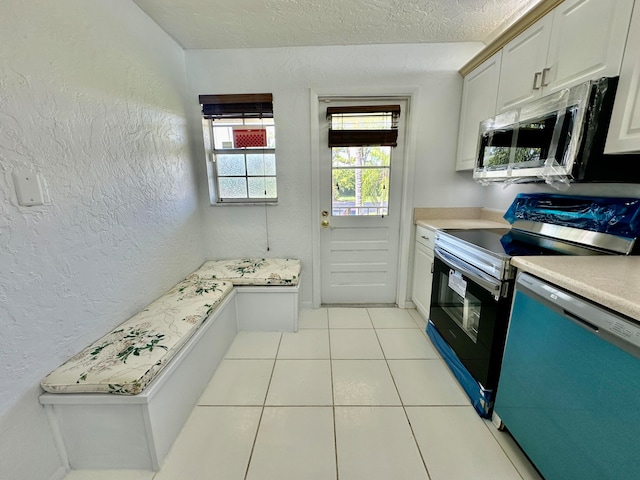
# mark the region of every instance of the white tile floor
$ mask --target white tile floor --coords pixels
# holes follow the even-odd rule
[[[540,480],[539,476],[507,434],[499,432],[487,421],[480,418],[424,333],[425,322],[416,311],[388,308],[323,308],[301,311],[299,333],[240,332],[188,420],[159,472],[125,471],[71,471],[64,480],[316,480],[390,480]]]

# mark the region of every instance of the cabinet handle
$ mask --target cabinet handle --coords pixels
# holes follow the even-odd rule
[[[549,84],[546,79],[547,78],[547,74],[550,72],[551,68],[549,67],[547,68],[543,68],[541,86],[544,87],[548,86]]]
[[[426,240],[430,240],[429,237],[423,235],[423,236],[420,237],[424,239]]]
[[[537,72],[534,74],[533,89],[534,90],[540,90],[540,85],[538,85],[538,81],[541,79],[542,73],[543,72]]]

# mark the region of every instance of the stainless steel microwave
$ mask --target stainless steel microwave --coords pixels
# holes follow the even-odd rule
[[[541,98],[516,109],[499,114],[480,123],[478,153],[473,175],[474,179],[481,184],[544,182],[558,187],[571,182],[613,182],[640,183],[640,155],[607,155],[603,153],[618,81],[618,77],[606,77],[586,82]]]

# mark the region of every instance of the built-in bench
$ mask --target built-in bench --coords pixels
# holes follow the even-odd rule
[[[224,260],[207,261],[187,278],[197,277],[208,280],[222,280],[230,282],[236,287],[238,298],[238,322],[239,330],[256,331],[281,331],[296,332],[298,328],[299,294],[301,263],[299,259],[279,258],[244,258]]]
[[[297,331],[300,261],[291,259],[241,259],[208,262],[142,311],[70,359],[43,380],[40,401],[46,408],[59,448],[71,469],[158,469],[198,399],[239,330],[278,331]]]

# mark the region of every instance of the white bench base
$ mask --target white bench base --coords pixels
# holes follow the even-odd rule
[[[237,292],[233,289],[202,326],[142,393],[134,396],[92,393],[74,394],[59,394],[45,393],[40,396],[40,403],[44,405],[62,454],[71,469],[140,469],[157,471],[238,331],[236,302]]]
[[[299,294],[299,284],[294,286],[235,286],[238,297],[238,322],[239,330],[250,331],[274,331],[297,332],[298,328]]]
[[[157,471],[238,331],[280,331],[295,332],[298,328],[299,285],[293,286],[235,286],[202,326],[142,393],[134,396],[92,393],[70,394],[43,393],[39,400],[45,407],[62,455],[71,469],[136,469]]]

